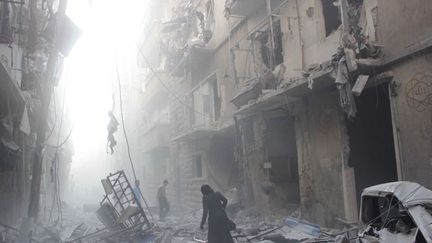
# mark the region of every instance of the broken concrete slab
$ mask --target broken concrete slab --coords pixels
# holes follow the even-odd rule
[[[262,85],[259,79],[253,79],[248,81],[247,85],[232,98],[231,102],[238,108],[244,105],[245,105],[251,100],[257,99],[261,94],[262,92]]]

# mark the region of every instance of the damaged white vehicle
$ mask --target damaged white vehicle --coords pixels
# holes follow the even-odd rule
[[[410,182],[394,182],[374,186],[366,188],[362,193],[360,213],[361,230],[359,235],[358,242],[370,243],[373,242],[399,243],[406,242],[432,242],[432,191],[416,183]]]

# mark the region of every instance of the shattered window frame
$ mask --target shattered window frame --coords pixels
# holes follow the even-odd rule
[[[204,179],[207,177],[205,161],[205,154],[203,153],[196,153],[191,156],[193,156],[192,161],[192,175],[194,179]],[[199,167],[198,165],[198,161],[200,165]],[[200,171],[197,170],[201,169],[200,170]]]
[[[221,112],[221,99],[219,94],[219,90],[218,79],[216,72],[214,72],[194,87],[191,91],[189,97],[190,97],[191,105],[194,110],[191,113],[191,127],[209,126],[213,122],[220,118]],[[201,103],[196,102],[201,100]]]
[[[321,0],[323,19],[324,23],[325,37],[329,37],[333,32],[337,31],[342,24],[341,13],[341,12],[340,8],[336,5],[334,5],[340,2],[337,0]],[[337,18],[334,18],[336,14]]]
[[[270,39],[271,33],[271,27],[267,24],[265,30],[260,33],[258,40],[260,44],[261,60],[265,66],[271,70],[274,70],[275,67],[283,63],[284,63],[283,39],[283,34],[281,24],[281,19],[274,19],[272,23],[273,25],[273,40]],[[271,44],[272,40],[274,44],[274,49],[272,50]]]

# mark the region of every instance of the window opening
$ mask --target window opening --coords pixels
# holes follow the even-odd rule
[[[334,5],[335,1],[336,0],[322,0],[323,12],[324,19],[325,23],[326,37],[330,35],[333,32],[337,30],[342,23],[341,20],[340,11],[338,7]]]
[[[272,37],[271,34],[270,27],[262,34],[260,39],[261,45],[262,60],[267,67],[273,71],[274,67],[282,63],[283,63],[282,35],[280,20],[273,22],[273,31],[274,36]],[[272,38],[274,42],[274,50],[271,46]]]
[[[196,155],[195,154],[194,161],[194,177],[197,178],[202,178],[204,174],[203,171],[203,166],[202,155],[200,154]]]
[[[191,117],[192,125],[195,126],[208,126],[213,121],[220,117],[221,100],[218,94],[218,85],[217,80],[215,74],[213,78],[200,84],[192,91],[191,100],[191,104],[195,111],[192,111]],[[198,112],[201,114],[196,114]]]

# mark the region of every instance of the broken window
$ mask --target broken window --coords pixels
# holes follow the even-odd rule
[[[338,1],[332,0],[321,0],[323,9],[324,22],[325,22],[326,37],[339,28],[339,27],[342,23],[341,20],[341,16],[339,10],[339,8],[334,3]]]
[[[194,156],[193,167],[194,171],[193,172],[193,176],[196,178],[200,178],[204,177],[203,163],[203,159],[201,154],[198,154]]]
[[[262,33],[260,40],[261,44],[261,52],[262,60],[267,67],[272,70],[279,64],[283,63],[282,35],[280,20],[273,22],[273,36],[272,34],[271,27]]]
[[[300,199],[299,186],[298,163],[297,158],[297,150],[294,125],[295,121],[294,117],[286,115],[285,112],[281,113],[277,110],[267,114],[268,118],[266,121],[266,128],[264,134],[264,141],[266,152],[267,162],[270,162],[269,176],[269,180],[274,183],[276,187],[283,188],[285,192],[284,198],[292,202],[299,202]]]
[[[191,115],[192,125],[195,126],[206,126],[210,125],[210,122],[218,119],[220,116],[221,100],[218,94],[218,85],[216,75],[213,75],[209,80],[202,83],[193,89],[191,97],[192,99],[192,106],[194,110]]]

